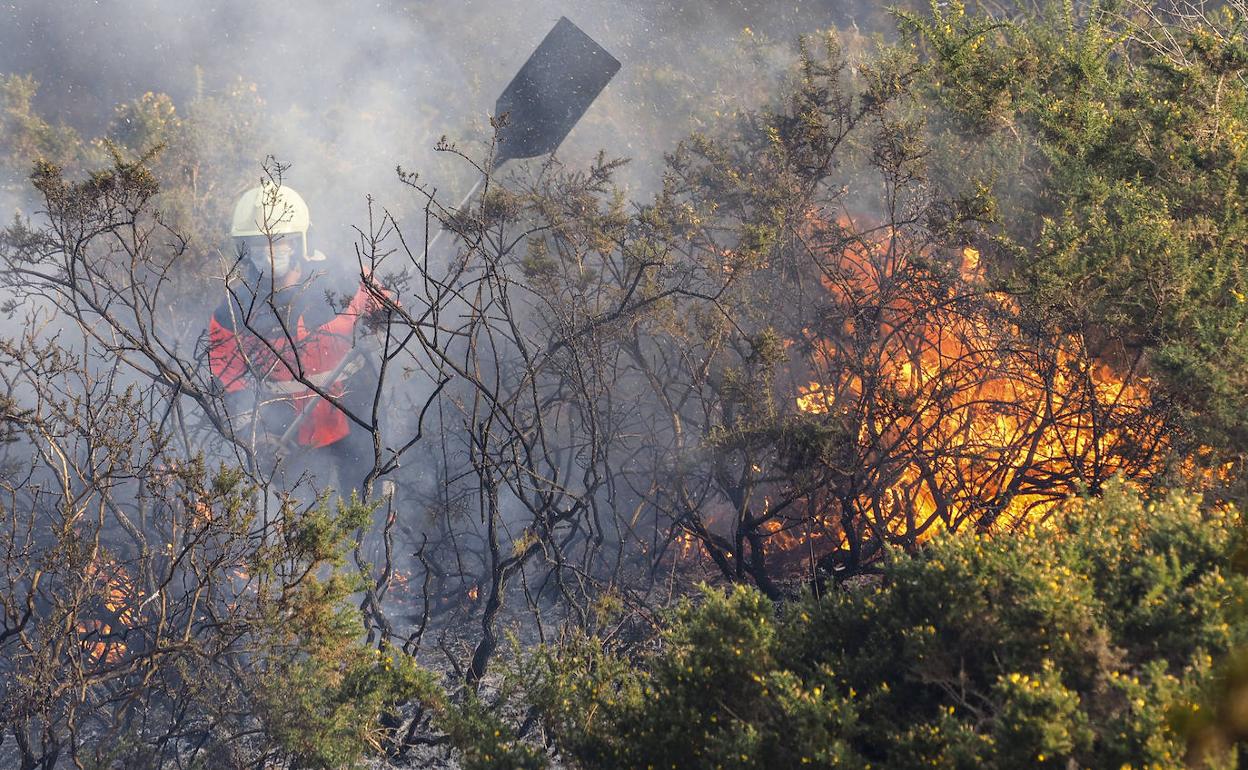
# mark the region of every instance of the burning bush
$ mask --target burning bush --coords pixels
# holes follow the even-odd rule
[[[863,230],[846,220],[834,226],[815,223],[806,239],[815,255],[829,298],[795,347],[813,378],[796,399],[797,409],[835,427],[848,440],[826,462],[826,485],[811,493],[807,508],[814,521],[787,521],[780,527],[821,539],[819,551],[841,569],[860,565],[886,543],[911,547],[934,532],[968,527],[983,532],[1034,528],[1055,504],[1082,489],[1096,490],[1114,474],[1146,483],[1162,471],[1167,449],[1167,411],[1150,396],[1148,376],[1135,364],[1120,371],[1094,356],[1079,336],[1026,328],[1015,300],[987,289],[975,248],[944,250],[889,227]]]
[[[727,579],[752,581],[775,598],[784,579],[844,577],[872,569],[887,545],[912,548],[935,531],[965,528],[991,532],[1034,528],[1057,502],[1084,489],[1097,490],[1115,473],[1146,486],[1169,472],[1176,437],[1187,437],[1169,395],[1159,386],[1146,354],[1093,324],[1057,324],[1009,291],[997,233],[1001,202],[986,188],[972,189],[932,159],[944,152],[915,105],[924,70],[907,54],[875,61],[855,78],[835,38],[805,49],[799,84],[782,110],[745,117],[735,133],[691,139],[672,160],[667,191],[644,221],[663,224],[656,237],[686,272],[669,310],[644,316],[631,327],[615,381],[646,387],[645,445],[658,451],[634,486],[670,527],[679,555],[697,554]]]

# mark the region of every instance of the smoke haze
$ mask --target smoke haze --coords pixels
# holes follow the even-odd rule
[[[564,14],[622,61],[623,68],[569,138],[559,155],[575,164],[601,148],[610,156],[636,159],[622,180],[640,194],[657,179],[662,155],[684,134],[706,126],[695,117],[750,104],[744,71],[769,78],[790,62],[794,37],[850,18],[831,0],[768,2],[746,0],[688,5],[646,1],[561,3],[552,1],[476,0],[454,5],[407,0],[362,3],[129,0],[79,0],[56,4],[23,0],[0,6],[0,73],[33,74],[41,85],[35,106],[52,122],[64,122],[88,137],[105,134],[114,119],[114,107],[150,91],[170,94],[180,109],[195,96],[252,84],[264,106],[249,179],[259,179],[262,158],[271,154],[292,165],[289,183],[307,196],[321,234],[332,248],[350,247],[348,224],[363,220],[365,193],[393,207],[403,194],[393,172],[399,163],[447,192],[463,186],[466,169],[434,157],[432,147],[442,135],[477,153],[489,135],[487,115],[504,86],[558,18]],[[722,71],[726,58],[736,71]]]
[[[233,199],[261,178],[264,159],[271,155],[292,166],[285,180],[310,203],[314,246],[336,259],[353,260],[354,228],[367,221],[367,195],[394,213],[419,242],[423,200],[398,182],[395,166],[417,171],[445,204],[455,204],[474,180],[470,165],[432,148],[444,134],[473,157],[483,156],[490,138],[489,115],[499,94],[560,16],[566,15],[623,63],[621,69],[559,149],[559,158],[575,169],[599,152],[633,159],[616,177],[633,199],[644,201],[662,174],[663,155],[691,131],[713,129],[716,118],[759,105],[794,58],[796,36],[852,20],[834,0],[733,0],[688,4],[635,0],[562,3],[551,0],[471,0],[458,4],[400,0],[361,3],[156,0],[76,0],[60,3],[21,0],[0,5],[0,74],[30,74],[41,84],[33,106],[48,122],[66,124],[85,137],[124,134],[116,108],[149,92],[169,94],[181,114],[198,98],[227,97],[241,91],[254,109],[253,132],[231,158],[234,189],[221,189],[215,208],[221,221],[196,223],[209,250],[225,241]],[[193,345],[222,295],[215,287],[180,307],[182,345]],[[11,197],[33,193],[22,178],[0,180],[0,215],[9,218],[19,202]],[[210,156],[238,139],[200,128],[197,152]]]

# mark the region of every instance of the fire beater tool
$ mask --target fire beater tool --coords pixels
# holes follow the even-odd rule
[[[561,17],[513,78],[496,101],[494,112],[495,117],[507,116],[504,125],[497,130],[497,142],[489,170],[494,170],[509,160],[530,158],[554,152],[620,68],[621,63],[566,17]],[[478,180],[456,209],[462,209],[483,184],[483,178]],[[444,229],[434,237],[426,249],[425,257],[442,235]]]

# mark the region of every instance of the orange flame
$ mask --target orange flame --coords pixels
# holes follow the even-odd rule
[[[842,472],[846,488],[863,490],[851,501],[857,517],[884,539],[913,544],[935,532],[969,523],[980,528],[1031,526],[1064,497],[1116,474],[1143,480],[1158,472],[1166,440],[1162,422],[1154,413],[1147,379],[1096,359],[1083,340],[1072,336],[1025,334],[1017,323],[1018,307],[1010,297],[985,292],[979,252],[967,246],[941,278],[936,250],[907,243],[895,230],[871,239],[851,235],[837,259],[824,267],[823,282],[832,300],[831,321],[818,332],[804,329],[805,359],[813,378],[797,388],[796,409],[843,428],[854,449]],[[829,502],[811,501],[818,513],[801,523],[772,522],[770,542],[782,551],[812,548],[811,539],[830,541],[819,550],[843,544],[842,518]]]
[[[96,559],[89,563],[85,572],[88,583],[94,585],[100,593],[102,613],[108,619],[92,618],[79,621],[76,626],[85,659],[89,666],[108,665],[120,661],[127,652],[127,646],[119,637],[127,627],[135,625],[139,619],[140,594],[135,588],[125,568],[111,560]]]

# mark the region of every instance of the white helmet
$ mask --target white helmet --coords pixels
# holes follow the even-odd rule
[[[264,271],[271,267],[276,274],[287,272],[292,256],[303,259],[307,253],[307,233],[310,223],[309,209],[303,198],[290,187],[265,182],[260,186],[246,191],[235,204],[230,235],[235,239],[240,255],[250,259],[257,268]],[[278,242],[282,242],[291,237],[294,241],[292,250],[274,248]]]

